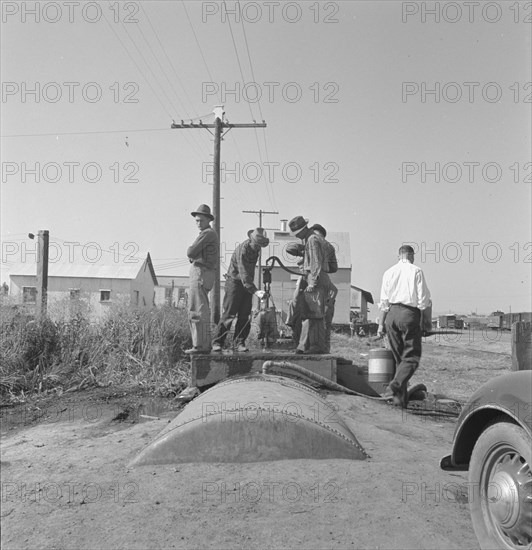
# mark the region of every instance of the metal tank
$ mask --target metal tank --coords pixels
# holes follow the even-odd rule
[[[255,462],[276,460],[309,458],[316,459],[337,458],[363,460],[368,456],[352,432],[333,407],[308,385],[286,377],[264,374],[256,374],[227,380],[206,391],[187,405],[179,415],[131,462],[130,466],[195,462]]]

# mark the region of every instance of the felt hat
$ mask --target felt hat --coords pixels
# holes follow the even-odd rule
[[[211,221],[214,220],[214,216],[211,213],[210,207],[209,206],[205,204],[201,204],[197,209],[196,211],[191,212],[191,214],[194,218],[197,215],[203,215],[209,218]]]
[[[314,224],[310,229],[313,231],[317,230],[318,231],[323,234],[324,237],[326,237],[327,233],[325,229],[322,225],[318,224]]]
[[[303,244],[292,242],[294,243],[289,243],[287,244],[285,249],[287,253],[293,256],[301,257],[304,256],[304,246]]]
[[[292,235],[296,235],[298,233],[307,226],[308,222],[308,219],[306,219],[301,216],[296,216],[290,220],[289,225],[290,231]]]
[[[270,241],[267,237],[266,232],[263,227],[249,230],[247,234],[250,240],[256,243],[262,247],[268,246]]]

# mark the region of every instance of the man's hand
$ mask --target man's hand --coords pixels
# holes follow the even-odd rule
[[[305,288],[305,292],[314,292],[316,288],[316,286],[314,285],[309,285]]]
[[[255,293],[255,295],[260,299],[258,300],[263,300],[266,294],[266,292],[262,290],[257,290]]]

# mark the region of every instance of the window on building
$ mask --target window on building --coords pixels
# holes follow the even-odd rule
[[[135,305],[138,306],[139,304],[139,291],[135,290],[137,291],[134,291],[135,295]]]
[[[71,288],[70,290],[69,288],[70,296],[70,300],[78,300],[80,297],[80,289],[76,288]]]
[[[111,290],[100,290],[100,302],[106,302],[110,301]]]
[[[37,295],[37,288],[35,287],[23,287],[23,303],[36,303]]]

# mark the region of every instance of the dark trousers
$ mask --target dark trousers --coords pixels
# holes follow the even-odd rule
[[[325,303],[329,286],[328,277],[324,272],[319,278],[314,291],[309,293],[306,290],[301,293],[303,297],[302,321],[300,338],[297,349],[301,351],[307,351],[310,353],[327,353],[326,344],[325,313]]]
[[[419,309],[401,305],[392,305],[385,319],[386,332],[388,337],[392,353],[394,357],[396,366],[395,376],[390,384],[390,388],[396,393],[400,392],[406,394],[407,383],[418,368],[421,356],[421,334],[420,321],[421,313]]]
[[[247,291],[241,282],[227,277],[225,285],[225,293],[223,303],[223,313],[219,323],[215,330],[214,341],[222,346],[224,345],[227,334],[230,330],[234,319],[237,318],[234,337],[234,344],[244,343],[250,332],[250,316],[252,308],[252,301],[253,295]]]

